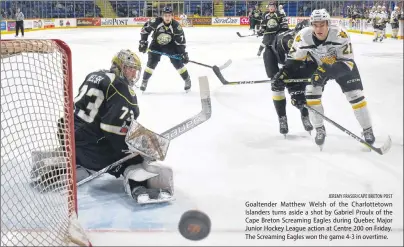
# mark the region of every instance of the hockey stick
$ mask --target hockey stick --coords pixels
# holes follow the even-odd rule
[[[225,79],[220,71],[220,69],[214,66],[213,65],[213,70],[216,75],[221,82],[225,85],[235,85],[250,84],[267,83],[271,83],[274,81],[270,80],[265,80],[247,81],[242,81],[230,82]],[[287,83],[304,83],[312,81],[308,78],[304,78],[306,79],[285,79],[284,82]]]
[[[236,32],[237,35],[242,38],[244,37],[257,36],[257,34],[241,35],[239,32]]]
[[[310,106],[306,105],[305,107],[313,112],[317,114],[330,123],[356,140],[361,143],[368,147],[379,154],[382,155],[386,153],[390,150],[392,142],[390,137],[389,135],[387,139],[383,146],[379,148],[372,146],[374,145],[369,144],[364,140],[351,132],[337,123],[327,117],[321,113]]]
[[[200,113],[167,130],[161,134],[163,136],[170,140],[174,139],[178,137],[199,125],[208,120],[211,116],[212,109],[210,95],[209,85],[208,78],[205,76],[199,78],[200,95],[201,101],[202,109]],[[92,180],[96,178],[114,168],[126,161],[135,157],[140,154],[136,153],[132,153],[127,156],[96,172],[92,174],[88,177],[78,182],[77,187]]]
[[[181,60],[183,59],[180,55],[176,54],[177,55],[172,55],[162,52],[148,49],[148,52],[157,54],[167,56],[167,57],[179,60]],[[229,59],[227,62],[217,68],[219,68],[219,70],[222,70],[228,67],[232,62],[233,61]],[[190,62],[199,65],[209,68],[212,68],[212,70],[214,66],[212,66],[198,62],[190,60],[188,61]]]

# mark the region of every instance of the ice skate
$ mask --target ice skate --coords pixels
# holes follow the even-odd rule
[[[190,78],[189,78],[185,80],[185,84],[184,89],[186,92],[187,94],[190,90],[191,86],[191,82]]]
[[[279,118],[279,129],[280,133],[284,135],[286,139],[286,135],[288,132],[288,128],[287,117],[285,116],[283,116]]]
[[[144,80],[143,79],[140,89],[143,93],[146,89],[147,85],[148,82]]]
[[[365,140],[368,144],[373,145],[375,141],[375,137],[373,133],[372,127],[368,128],[363,130],[365,131],[362,132],[362,136],[363,135]]]
[[[304,127],[305,130],[309,132],[310,136],[311,134],[312,129],[313,131],[313,127],[310,121],[309,116],[301,116],[302,123]]]
[[[323,126],[316,128],[316,130],[315,143],[319,146],[321,151],[322,151],[325,140],[326,135],[326,131],[324,126]]]

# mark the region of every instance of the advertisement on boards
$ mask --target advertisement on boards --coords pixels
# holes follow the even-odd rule
[[[240,18],[238,17],[216,17],[212,18],[212,25],[240,25]]]
[[[7,21],[7,30],[10,31],[15,31],[16,26],[16,22],[14,21]]]
[[[132,23],[129,22],[130,18],[102,18],[101,21],[101,26],[126,26]]]
[[[43,28],[43,24],[42,20],[32,20],[33,26],[32,28],[34,29],[38,29]]]
[[[77,18],[77,26],[101,26],[101,18]]]
[[[240,18],[240,25],[250,25],[250,21],[249,17],[243,16],[241,17]]]
[[[201,17],[199,18],[192,18],[188,19],[191,20],[192,25],[211,25],[212,23],[212,18]]]
[[[0,24],[0,30],[3,31],[7,31],[7,22],[5,21],[1,21]]]
[[[143,25],[151,19],[152,18],[146,17],[136,17],[132,19],[130,24],[137,25]]]

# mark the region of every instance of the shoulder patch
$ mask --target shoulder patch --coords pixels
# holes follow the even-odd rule
[[[344,38],[348,38],[347,33],[342,30],[341,30],[339,34],[338,35],[339,37]]]
[[[296,36],[295,40],[296,42],[300,42],[301,40],[301,35],[300,34]]]
[[[181,25],[178,25],[177,28],[177,30],[181,31],[182,29]]]
[[[156,20],[156,18],[151,18],[150,21],[152,23],[154,23]]]
[[[128,85],[128,89],[131,96],[136,96],[136,94],[134,90],[129,86]]]

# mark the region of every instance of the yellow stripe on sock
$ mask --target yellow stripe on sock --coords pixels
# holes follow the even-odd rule
[[[148,67],[146,67],[145,69],[145,73],[146,72],[150,74],[152,74],[154,70]]]
[[[276,101],[284,100],[285,98],[285,96],[278,96],[274,95],[273,97],[272,95],[272,99]]]
[[[186,70],[187,71],[186,67],[183,67],[177,70],[179,74],[183,74]]]
[[[352,104],[352,107],[354,110],[362,108],[366,106],[367,104],[367,102],[366,101],[362,101],[362,102],[356,104]]]
[[[321,104],[321,100],[307,100],[307,105],[311,106],[316,105],[320,105]]]

